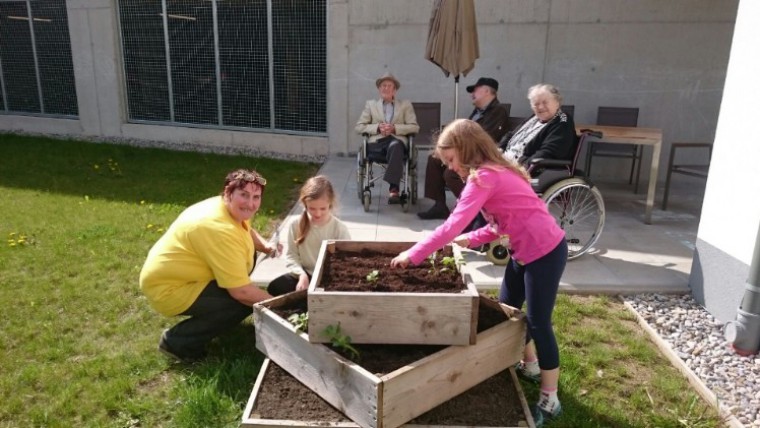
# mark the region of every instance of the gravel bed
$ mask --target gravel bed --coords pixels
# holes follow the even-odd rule
[[[685,363],[717,397],[722,408],[726,409],[747,427],[760,428],[760,355],[743,357],[735,353],[723,336],[723,323],[713,317],[689,295],[674,295],[644,294],[623,297],[634,308]]]

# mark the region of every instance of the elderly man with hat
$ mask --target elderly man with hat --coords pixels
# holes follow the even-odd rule
[[[405,148],[408,143],[407,135],[419,133],[419,128],[413,106],[408,100],[396,100],[396,93],[400,87],[399,81],[391,74],[386,74],[376,80],[376,86],[379,90],[380,98],[376,100],[368,100],[360,117],[356,124],[355,129],[357,133],[370,135],[368,150],[381,154],[386,160],[386,170],[383,178],[389,185],[389,204],[400,204],[399,187],[403,173]]]
[[[489,77],[480,77],[475,84],[466,88],[471,95],[474,108],[469,118],[479,124],[492,138],[496,145],[507,132],[508,114],[506,108],[497,99],[498,81]],[[431,154],[428,158],[425,180],[425,197],[433,199],[434,205],[427,211],[417,213],[421,219],[446,219],[449,215],[449,210],[446,204],[445,190],[447,186],[458,199],[464,187],[464,182],[454,171],[450,170],[439,160]]]

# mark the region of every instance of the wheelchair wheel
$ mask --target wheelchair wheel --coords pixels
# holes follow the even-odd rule
[[[408,212],[410,204],[409,202],[410,198],[409,194],[405,192],[401,194],[400,199],[400,204],[403,212]]]
[[[363,192],[362,200],[363,206],[365,212],[369,212],[370,205],[371,203],[371,191],[367,190]]]
[[[502,266],[507,265],[510,259],[510,255],[507,248],[502,245],[499,240],[496,240],[487,245],[486,255],[487,259],[495,265]]]
[[[361,150],[357,155],[357,195],[359,200],[362,201],[363,199],[364,185],[366,174],[365,170],[366,164],[363,160]]]
[[[417,204],[418,192],[417,172],[416,168],[410,173],[409,181],[410,179],[410,200],[411,204]]]
[[[598,189],[587,184],[582,178],[571,178],[559,182],[552,186],[542,195],[542,199],[546,202],[549,212],[555,219],[560,227],[565,231],[569,252],[568,260],[572,260],[586,253],[596,243],[603,229],[605,220],[605,211],[603,199]]]

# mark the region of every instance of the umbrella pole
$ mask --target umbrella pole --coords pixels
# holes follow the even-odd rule
[[[459,76],[458,74],[455,78],[455,99],[454,118],[455,121],[458,117],[458,103],[459,93],[458,89],[459,83]]]

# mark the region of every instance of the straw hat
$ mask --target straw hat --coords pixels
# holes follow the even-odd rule
[[[392,74],[388,73],[386,73],[381,77],[376,80],[376,87],[380,88],[379,87],[384,81],[389,80],[393,82],[397,91],[400,87],[400,83]]]

